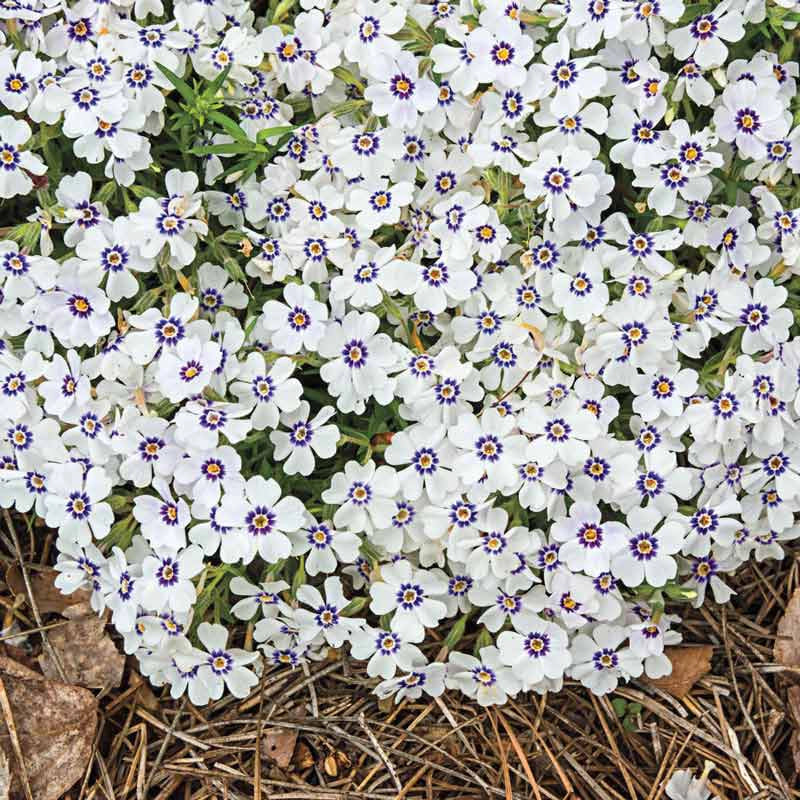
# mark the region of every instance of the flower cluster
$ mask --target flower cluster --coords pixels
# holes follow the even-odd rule
[[[199,703],[252,691],[265,665],[295,667],[347,646],[385,697],[412,698],[456,688],[486,706],[525,691],[554,691],[571,678],[602,695],[631,677],[669,673],[664,646],[680,641],[678,604],[730,599],[727,577],[749,559],[782,558],[784,543],[797,538],[800,498],[800,114],[793,57],[798,0],[556,0],[552,1],[284,0],[251,6],[244,0],[6,0],[0,9],[0,191],[7,225],[0,249],[0,506],[40,517],[57,532],[59,588],[89,590],[152,682]],[[255,647],[235,648],[246,621]]]

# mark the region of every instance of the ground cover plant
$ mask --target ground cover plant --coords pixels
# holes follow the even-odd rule
[[[60,590],[88,590],[94,611],[107,614],[145,677],[196,704],[251,694],[265,665],[301,669],[343,647],[377,683],[377,696],[402,701],[458,690],[480,706],[501,705],[524,692],[557,692],[568,678],[603,696],[631,678],[666,676],[672,668],[663,648],[680,641],[683,609],[730,598],[733,572],[783,555],[800,510],[800,311],[800,113],[796,93],[797,3],[660,2],[523,3],[247,2],[10,3],[0,9],[0,195],[3,199],[0,505],[56,529]]]

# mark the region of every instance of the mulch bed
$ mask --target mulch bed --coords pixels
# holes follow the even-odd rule
[[[712,786],[722,800],[800,797],[798,726],[800,722],[800,690],[788,691],[800,673],[775,664],[773,654],[777,624],[792,593],[799,585],[797,550],[780,563],[748,564],[734,579],[737,594],[726,607],[709,602],[697,611],[685,609],[684,642],[713,645],[712,670],[681,700],[644,682],[622,686],[610,697],[596,698],[579,685],[567,681],[562,692],[547,696],[521,695],[500,709],[484,710],[450,692],[438,699],[395,704],[376,700],[361,666],[340,653],[304,669],[266,671],[253,695],[242,701],[228,696],[202,709],[141,681],[130,658],[121,688],[100,693],[100,724],[86,776],[66,795],[73,800],[112,798],[271,800],[348,800],[379,798],[443,800],[490,798],[658,800],[672,771],[691,767],[699,775],[710,761]],[[30,630],[36,626],[5,583],[0,582],[0,603]],[[621,719],[610,701],[627,700],[634,711]],[[30,634],[25,646],[37,652],[47,631]],[[6,547],[0,547],[3,574],[16,560]],[[49,553],[29,554],[28,567],[35,569]]]

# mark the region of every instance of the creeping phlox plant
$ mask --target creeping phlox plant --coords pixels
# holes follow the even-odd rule
[[[380,697],[412,698],[456,688],[486,706],[525,691],[555,691],[572,678],[601,695],[627,679],[670,672],[664,646],[678,641],[679,604],[729,600],[728,576],[747,561],[782,558],[784,542],[797,539],[800,502],[800,106],[796,93],[797,0],[570,0],[461,1],[299,0],[249,4],[240,0],[6,0],[0,8],[0,194],[5,225],[0,251],[1,506],[56,528],[60,590],[89,589],[94,610],[106,613],[149,680],[197,703],[253,691],[265,666],[301,667],[342,647],[365,665]]]

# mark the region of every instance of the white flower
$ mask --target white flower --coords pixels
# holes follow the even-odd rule
[[[294,365],[290,358],[279,358],[268,370],[264,357],[260,352],[250,353],[240,370],[237,380],[232,384],[231,389],[238,397],[240,403],[246,408],[252,408],[251,422],[255,430],[278,427],[280,412],[292,412],[299,408],[302,387],[298,379],[290,377],[294,370]]]
[[[226,492],[215,518],[219,525],[235,529],[228,535],[237,537],[242,551],[242,560],[245,564],[250,563],[257,553],[267,562],[274,563],[290,554],[292,546],[287,534],[298,530],[303,523],[304,507],[298,499],[291,496],[281,497],[281,488],[275,480],[256,475],[247,481],[241,494]]]
[[[501,490],[513,484],[517,478],[517,467],[526,460],[525,448],[527,443],[524,437],[513,433],[515,422],[510,416],[502,416],[494,409],[486,408],[479,419],[471,414],[460,415],[457,424],[448,431],[448,438],[461,451],[453,463],[453,467],[465,485],[472,486],[481,481],[485,491]]]
[[[7,199],[20,195],[27,195],[33,187],[33,182],[28,174],[43,175],[47,168],[39,158],[31,153],[20,148],[31,138],[31,130],[27,123],[9,116],[0,118],[0,198]]]
[[[600,315],[608,302],[609,296],[608,289],[603,279],[603,269],[600,264],[587,261],[582,265],[575,267],[573,272],[554,271],[552,279],[553,299],[562,309],[567,319],[586,323],[594,315]]]
[[[545,198],[541,206],[547,215],[548,220],[563,221],[572,213],[573,206],[586,207],[593,203],[600,189],[598,179],[592,173],[582,174],[592,163],[591,153],[568,146],[561,155],[551,150],[544,151],[535,162],[521,171],[520,176],[525,186],[525,196],[530,199]]]
[[[113,444],[117,452],[121,452],[124,459],[119,468],[121,477],[140,488],[150,485],[155,475],[164,478],[172,476],[183,451],[174,443],[174,431],[167,421],[161,418],[145,416],[137,412],[123,414],[124,424],[120,426],[123,435],[115,437]]]
[[[236,492],[242,490],[244,481],[240,472],[242,464],[240,455],[230,446],[224,445],[211,451],[181,458],[176,465],[174,472],[176,490],[209,507],[217,505],[223,488],[227,492]]]
[[[378,697],[383,699],[394,695],[395,704],[405,699],[419,699],[424,693],[431,697],[438,697],[445,691],[445,676],[446,668],[444,664],[435,662],[421,666],[416,666],[412,672],[403,676],[382,681],[374,690]]]
[[[206,679],[210,687],[210,699],[216,699],[222,695],[223,685],[236,697],[245,698],[258,683],[256,675],[245,667],[256,661],[259,657],[258,653],[250,652],[236,648],[227,648],[228,630],[223,626],[203,622],[198,626],[197,633],[198,637],[207,650],[207,655],[203,666],[209,674]],[[175,660],[181,665],[181,658]]]
[[[387,2],[371,2],[367,0],[357,0],[353,14],[354,28],[348,37],[344,49],[344,53],[348,60],[359,64],[369,74],[376,57],[382,54],[394,56],[400,52],[400,45],[396,39],[390,38],[402,28],[406,13],[403,7]]]
[[[200,197],[195,193],[198,183],[198,177],[190,173],[182,173],[178,170],[171,170],[167,175],[167,187],[171,193],[169,197],[159,200],[146,196],[140,204],[139,211],[131,216],[132,225],[140,239],[139,250],[145,258],[156,258],[164,248],[168,248],[171,263],[178,268],[190,264],[196,256],[195,246],[199,235],[205,235],[208,229],[206,223],[195,217],[200,208]]]
[[[390,125],[406,129],[415,127],[418,113],[430,111],[435,105],[437,100],[437,87],[428,77],[420,77],[418,63],[413,54],[407,51],[401,51],[393,57],[387,54],[378,54],[371,65],[371,77],[375,81],[367,86],[363,96],[371,103],[373,112],[378,116],[386,116]]]
[[[631,384],[632,391],[637,395],[633,402],[633,411],[641,416],[644,421],[649,422],[656,420],[659,416],[678,417],[684,412],[685,401],[696,392],[698,385],[698,374],[692,369],[678,369],[678,365],[666,367],[663,371],[651,376],[641,375],[635,377]]]
[[[661,514],[652,505],[645,508],[635,508],[628,513],[627,520],[630,535],[624,549],[612,559],[611,570],[615,576],[621,579],[626,586],[637,586],[645,581],[652,586],[659,587],[664,585],[677,574],[677,564],[673,556],[680,551],[684,544],[686,533],[681,523],[671,518],[663,519]]]
[[[396,380],[388,376],[388,372],[393,369],[396,359],[388,334],[378,333],[379,319],[373,314],[350,311],[340,323],[329,323],[324,337],[319,344],[319,353],[327,360],[320,370],[320,375],[327,384],[329,393],[337,399],[339,411],[363,413],[366,400],[372,397],[383,406],[391,402]]]
[[[265,325],[272,333],[272,344],[279,353],[294,354],[304,348],[308,351],[315,351],[326,330],[325,322],[328,318],[328,307],[316,300],[312,287],[291,283],[286,286],[283,293],[285,304],[275,300],[266,301],[263,308]],[[294,410],[287,407],[287,411]]]
[[[282,414],[280,420],[289,429],[288,432],[277,430],[270,432],[270,439],[275,448],[273,455],[276,460],[284,461],[283,470],[287,475],[300,474],[306,476],[311,474],[315,465],[315,456],[324,459],[331,458],[335,453],[340,436],[339,429],[334,425],[325,425],[335,412],[334,407],[326,406],[310,419],[310,404],[302,400],[296,410]]]
[[[64,265],[60,271],[57,289],[34,298],[31,303],[35,321],[46,318],[48,325],[63,344],[68,347],[78,347],[84,345],[93,345],[110,331],[114,323],[114,319],[110,312],[110,300],[99,287],[94,277],[80,273],[77,263],[73,261],[68,265]]]
[[[299,608],[294,611],[294,618],[298,625],[300,643],[309,642],[321,634],[326,642],[333,647],[340,648],[346,640],[350,639],[354,630],[361,628],[363,624],[360,620],[343,616],[341,612],[348,605],[344,595],[341,580],[337,577],[329,577],[323,582],[325,597],[314,587],[307,585],[301,586],[297,593],[297,600],[311,608]]]
[[[421,642],[425,637],[425,629],[436,627],[447,612],[446,606],[438,597],[447,591],[447,583],[433,572],[422,570],[414,570],[408,561],[402,560],[381,567],[381,579],[373,584],[370,589],[371,600],[370,609],[379,615],[392,613],[391,630],[400,634],[404,641]]]
[[[545,410],[533,404],[520,416],[519,423],[522,430],[536,437],[527,451],[527,457],[547,464],[549,453],[555,452],[560,461],[571,466],[575,466],[586,461],[591,453],[587,443],[600,433],[597,419],[591,411],[580,405],[576,397],[571,395],[559,405]]]
[[[729,50],[723,41],[737,41],[745,35],[741,12],[730,9],[731,3],[723,1],[710,13],[698,14],[689,25],[674,29],[667,35],[667,42],[673,48],[675,57],[681,61],[692,57],[699,67],[704,69],[721,65],[727,56]]]
[[[145,272],[152,270],[152,263],[140,256],[137,249],[129,242],[127,218],[116,218],[113,223],[103,223],[86,231],[85,235],[76,248],[76,253],[83,261],[82,269],[98,273],[98,284],[102,277],[106,278],[105,288],[110,299],[116,303],[123,298],[134,297],[140,285],[130,270]]]
[[[173,348],[188,336],[199,335],[204,331],[208,331],[208,322],[193,319],[199,305],[197,300],[184,293],[178,293],[171,299],[168,316],[164,316],[155,308],[151,308],[140,315],[131,315],[128,321],[132,329],[126,335],[123,341],[123,348],[137,364],[145,365],[151,362],[162,348],[168,349]]]
[[[408,262],[395,259],[396,248],[394,246],[375,250],[360,250],[352,262],[345,264],[343,274],[335,276],[331,282],[331,300],[338,302],[345,300],[354,308],[373,307],[378,306],[382,300],[382,292],[392,290],[394,281],[392,279],[395,268],[410,270],[414,266]]]
[[[153,548],[170,548],[178,550],[186,545],[185,529],[191,519],[188,504],[181,498],[174,499],[166,482],[158,478],[152,484],[161,497],[141,494],[134,499],[133,517],[140,523],[142,535],[146,538]]]
[[[494,83],[503,88],[514,88],[522,85],[527,79],[526,66],[532,58],[534,49],[533,42],[529,35],[521,30],[518,23],[509,19],[501,22],[497,27],[490,30],[485,27],[479,27],[468,35],[466,43],[467,51],[473,56],[475,63],[474,68],[481,77],[481,82]]]
[[[616,689],[620,678],[638,677],[643,671],[642,661],[627,647],[619,647],[628,635],[625,627],[613,625],[600,624],[592,632],[591,636],[584,634],[577,635],[571,645],[573,664],[569,673],[595,693],[601,695],[606,694]]]
[[[50,414],[67,422],[73,422],[81,410],[89,400],[91,388],[88,378],[82,374],[80,358],[75,350],[69,350],[66,355],[66,360],[59,354],[54,355],[44,374],[45,380],[36,388],[44,400],[44,409]]]
[[[514,696],[520,691],[521,683],[512,668],[505,666],[500,659],[500,653],[495,646],[481,648],[478,659],[460,652],[454,652],[450,654],[447,666],[447,675],[445,683],[448,688],[457,688],[478,702],[481,707],[504,704],[509,696]]]
[[[407,295],[413,295],[414,303],[419,309],[436,314],[467,299],[477,283],[477,277],[471,268],[469,260],[441,260],[429,265],[413,263],[409,261],[397,260],[387,266],[389,286]]]
[[[75,542],[84,546],[90,544],[93,538],[98,540],[103,538],[109,533],[114,517],[111,507],[105,500],[111,495],[112,483],[107,473],[100,467],[93,467],[85,473],[81,464],[70,463],[55,471],[48,480],[48,489],[46,522],[51,527],[58,528],[60,538]]]
[[[199,395],[209,383],[221,360],[221,351],[219,345],[213,341],[204,342],[195,338],[188,338],[181,341],[173,348],[164,351],[158,361],[157,381],[160,390],[171,402],[176,403],[195,395]]]
[[[247,306],[247,297],[242,287],[238,282],[230,281],[230,276],[224,268],[206,261],[198,269],[198,290],[200,306],[203,311],[209,314],[214,314],[223,307],[234,308],[243,308]]]
[[[135,591],[137,582],[141,574],[141,570],[138,564],[129,565],[125,555],[120,548],[114,546],[112,556],[108,558],[101,571],[101,581],[104,585],[105,595],[105,605],[112,610],[112,623],[121,633],[132,631],[136,622],[138,606],[138,599]]]
[[[159,550],[143,559],[142,566],[143,574],[137,590],[140,604],[159,613],[167,608],[178,613],[189,611],[196,599],[196,591],[191,579],[197,575],[203,567],[202,549],[193,545],[182,550],[167,548]]]
[[[792,311],[783,307],[788,292],[783,286],[777,286],[768,278],[761,278],[750,291],[746,284],[740,283],[732,285],[721,293],[720,302],[725,311],[744,328],[741,342],[742,352],[749,354],[762,350],[768,350],[778,343],[788,339],[789,329],[793,321]]]
[[[376,468],[374,461],[370,460],[366,465],[360,465],[353,461],[348,461],[345,466],[345,470],[333,476],[330,487],[322,493],[322,502],[339,505],[332,520],[337,528],[344,527],[355,533],[365,532],[370,533],[375,529],[385,528],[390,525],[395,509],[393,498],[398,494],[399,484],[395,470],[385,465]]]
[[[455,491],[459,485],[459,478],[449,467],[456,453],[455,449],[446,439],[446,431],[443,426],[433,428],[418,424],[410,427],[393,435],[391,443],[385,452],[386,462],[394,466],[405,464],[410,465],[398,473],[400,486],[406,498],[413,501],[419,498],[424,488],[431,500],[436,503],[440,502]]]
[[[257,586],[252,584],[240,576],[236,576],[230,581],[229,588],[234,593],[245,597],[233,605],[231,611],[238,619],[250,620],[260,608],[263,618],[275,617],[280,613],[286,613],[290,612],[290,607],[280,599],[280,593],[289,589],[289,584],[284,581],[263,582]]]
[[[306,554],[304,565],[307,575],[314,576],[321,572],[328,574],[335,572],[338,563],[353,563],[357,560],[361,541],[357,535],[346,531],[335,531],[329,522],[318,523],[312,518],[300,530],[291,535],[293,556]]]
[[[593,577],[609,570],[611,559],[626,546],[629,530],[620,523],[612,521],[603,522],[601,512],[597,506],[580,502],[576,502],[570,509],[569,517],[555,522],[550,531],[552,538],[562,543],[559,549],[559,558],[574,572],[584,571]]]
[[[411,671],[416,665],[425,663],[425,658],[420,650],[413,644],[404,641],[398,633],[365,627],[354,632],[351,639],[351,651],[355,658],[367,661],[366,672],[371,677],[380,677],[385,680],[393,677],[398,667],[404,671]]]
[[[789,132],[790,120],[782,102],[776,97],[767,92],[760,91],[754,83],[748,80],[741,80],[727,86],[722,95],[722,104],[715,110],[714,121],[717,132],[723,141],[734,142],[743,156],[753,159],[763,158],[767,153],[767,144],[782,138]]]
[[[359,226],[371,233],[383,225],[394,225],[399,221],[403,209],[410,204],[413,194],[413,186],[409,181],[403,181],[393,184],[384,178],[380,178],[362,188],[356,187],[350,192],[347,207],[356,212],[356,221]]]
[[[497,641],[501,661],[513,669],[514,673],[523,683],[523,688],[528,689],[546,678],[553,680],[560,679],[572,662],[572,657],[568,647],[568,636],[560,626],[537,617],[528,622],[527,629],[522,633],[515,631],[505,631],[500,634]]]
[[[554,42],[546,46],[541,53],[541,58],[544,63],[535,63],[531,69],[531,77],[542,98],[553,94],[553,103],[563,114],[572,115],[577,113],[583,101],[597,97],[606,83],[606,70],[601,66],[592,66],[592,57],[574,58],[570,57],[570,48],[567,36],[563,34]]]
[[[243,440],[251,429],[251,420],[241,418],[248,414],[248,408],[232,403],[218,403],[202,401],[188,401],[178,412],[175,417],[175,433],[176,441],[188,450],[205,451],[214,449],[219,443],[220,436],[224,436],[230,444],[237,444]]]
[[[705,774],[699,778],[694,778],[691,770],[676,770],[665,787],[667,797],[671,798],[671,800],[708,800],[711,796],[711,790],[708,788]]]

